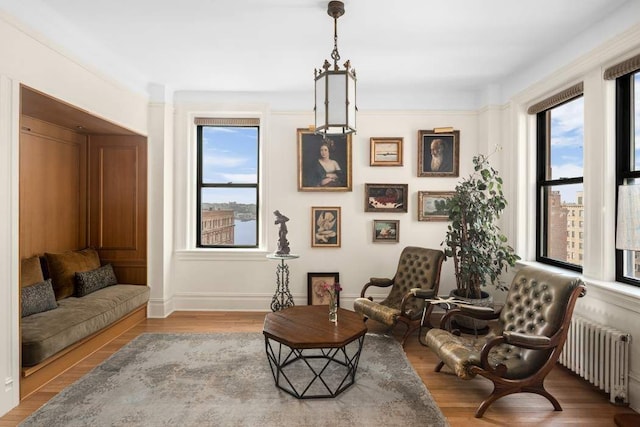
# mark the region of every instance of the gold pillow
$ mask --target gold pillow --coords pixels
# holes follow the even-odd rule
[[[45,253],[48,265],[50,275],[52,279],[56,300],[59,300],[74,295],[75,291],[75,273],[93,270],[100,267],[100,261],[98,253],[92,247],[77,251],[70,251],[62,253]]]
[[[24,287],[39,283],[44,281],[44,279],[39,257],[34,255],[33,257],[27,258],[21,260],[20,277],[20,283],[21,287]]]

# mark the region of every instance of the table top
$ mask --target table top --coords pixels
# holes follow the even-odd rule
[[[331,348],[342,347],[365,334],[367,330],[365,323],[360,315],[352,311],[338,308],[338,324],[329,321],[328,305],[310,305],[308,306],[293,306],[280,311],[266,314],[262,333],[267,337],[275,340],[292,348],[300,349],[313,348]]]
[[[299,255],[295,254],[286,254],[279,255],[281,254],[272,253],[274,254],[269,254],[265,256],[269,259],[284,260],[296,259],[300,257]]]

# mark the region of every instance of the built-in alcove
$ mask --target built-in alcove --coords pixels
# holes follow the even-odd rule
[[[111,263],[120,283],[147,284],[147,138],[31,88],[21,86],[19,174],[19,255],[21,259],[50,252],[61,252],[91,247],[97,250],[103,264]],[[138,310],[138,315],[129,317],[84,339],[46,363],[27,369],[23,369],[21,381],[21,399],[81,359],[109,341],[145,316],[145,312]]]

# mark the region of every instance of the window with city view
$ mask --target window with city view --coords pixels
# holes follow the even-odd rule
[[[616,78],[616,91],[617,105],[616,109],[617,185],[621,186],[632,185],[640,185],[640,70]],[[616,280],[640,286],[640,251],[629,249],[616,250]],[[635,211],[632,215],[638,215]]]
[[[198,152],[197,203],[197,246],[219,248],[254,248],[258,246],[258,211],[259,132],[258,119],[196,119]]]
[[[584,104],[580,85],[580,94],[551,106],[537,113],[537,139],[538,143],[537,166],[537,260],[543,262],[580,271],[583,264],[584,197],[583,188],[583,150]]]

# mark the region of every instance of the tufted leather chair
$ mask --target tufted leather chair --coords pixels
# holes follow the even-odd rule
[[[402,339],[402,345],[406,342],[407,337],[420,326],[424,305],[424,299],[436,296],[439,287],[440,273],[444,255],[441,250],[437,250],[411,246],[403,249],[399,259],[397,270],[393,278],[370,278],[369,282],[363,286],[360,297],[354,301],[354,311],[361,314],[365,321],[370,318],[380,322],[391,328],[396,326],[398,321],[406,325],[407,329]],[[388,296],[380,302],[375,302],[372,297],[365,297],[367,290],[372,287],[391,287]],[[428,322],[428,317],[433,307],[429,305],[425,318]],[[418,289],[422,290],[419,298],[414,298]]]
[[[539,394],[547,398],[558,412],[562,409],[559,403],[543,386],[544,379],[556,363],[565,341],[576,300],[586,293],[586,288],[580,279],[566,275],[556,274],[529,266],[521,269],[514,278],[510,287],[505,304],[499,312],[482,307],[462,306],[447,313],[441,320],[440,329],[431,329],[426,333],[425,343],[441,360],[435,369],[438,373],[444,365],[454,371],[457,376],[463,379],[471,379],[478,374],[492,381],[494,385],[493,393],[484,400],[474,415],[479,419],[494,401],[509,394],[520,392],[529,392]],[[450,318],[456,314],[487,320],[497,319],[491,326],[489,334],[478,339],[460,336],[460,332],[447,330]]]

